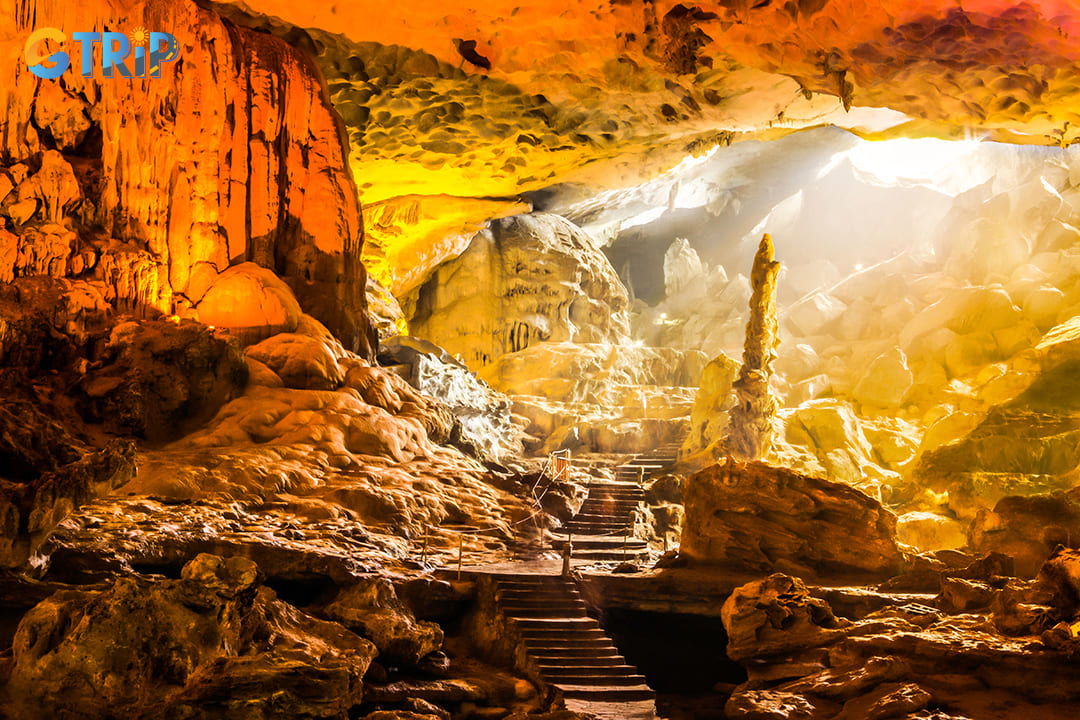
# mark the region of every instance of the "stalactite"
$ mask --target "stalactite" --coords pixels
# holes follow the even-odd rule
[[[753,292],[750,301],[750,316],[747,324],[742,367],[733,386],[737,402],[731,413],[731,424],[725,447],[726,453],[739,459],[756,460],[765,456],[771,448],[774,420],[779,406],[770,388],[770,380],[779,342],[776,302],[776,285],[780,264],[773,259],[774,251],[771,236],[764,233],[754,260],[751,277]]]

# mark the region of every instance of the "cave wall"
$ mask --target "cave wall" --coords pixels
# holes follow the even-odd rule
[[[0,139],[0,253],[0,279],[39,273],[83,278],[104,284],[106,297],[120,307],[146,314],[186,314],[195,277],[213,275],[234,263],[252,261],[276,271],[290,283],[305,309],[328,325],[350,348],[370,357],[373,341],[364,298],[365,271],[359,259],[364,230],[354,183],[347,166],[347,146],[342,123],[331,107],[321,71],[305,53],[270,35],[240,28],[188,0],[83,4],[22,0],[0,9],[0,54],[6,59],[0,75],[0,103],[4,108]],[[73,32],[130,31],[138,27],[171,33],[179,39],[179,60],[165,63],[161,79],[101,78],[84,79],[78,71],[79,45],[70,41],[62,48],[72,55],[72,67],[56,80],[39,79],[25,66],[23,45],[32,28],[57,27],[70,39]]]

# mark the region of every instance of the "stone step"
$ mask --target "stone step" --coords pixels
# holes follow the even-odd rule
[[[532,655],[540,668],[579,667],[614,667],[626,665],[626,658],[621,655],[585,655],[566,657],[559,657],[548,655],[542,656]]]
[[[499,580],[495,585],[501,589],[534,589],[553,590],[553,592],[570,593],[579,587],[561,576],[545,575],[537,575],[537,578],[543,578],[543,581],[528,580],[528,575],[522,575],[521,579]]]
[[[603,672],[597,673],[580,673],[570,672],[564,673],[558,672],[551,674],[542,670],[541,675],[545,680],[558,685],[569,684],[579,686],[610,687],[635,686],[647,684],[644,676],[636,673]]]
[[[540,641],[525,643],[530,657],[555,659],[561,657],[608,657],[614,655],[618,655],[619,651],[608,639],[606,642],[579,642],[571,645],[564,641],[550,642]]]
[[[655,692],[645,684],[629,687],[607,688],[599,688],[591,686],[582,686],[559,683],[555,685],[561,690],[565,698],[579,699],[595,702],[626,702],[640,700],[655,700]]]
[[[624,536],[598,536],[592,537],[584,536],[580,538],[574,537],[569,540],[572,544],[575,552],[579,549],[600,549],[621,548],[624,544]],[[625,542],[626,548],[647,548],[647,543],[643,540],[636,538],[626,538]],[[561,548],[569,541],[564,538],[553,538],[551,545],[556,548]]]
[[[583,603],[579,606],[543,607],[516,607],[504,606],[504,613],[509,617],[521,619],[526,618],[560,617],[572,614],[584,613],[587,610]]]
[[[604,561],[618,562],[623,560],[628,561],[637,561],[647,556],[647,550],[644,549],[628,550],[624,553],[618,550],[586,550],[579,552],[575,551],[574,556],[578,560],[599,562]]]

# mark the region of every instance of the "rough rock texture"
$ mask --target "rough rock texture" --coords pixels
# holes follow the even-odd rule
[[[493,389],[464,366],[435,345],[414,337],[398,336],[380,343],[380,359],[409,367],[408,382],[424,394],[437,399],[451,411],[459,422],[461,439],[485,457],[498,462],[521,454],[521,428],[514,421],[511,410],[512,404],[508,397]]]
[[[625,345],[544,342],[505,356],[480,371],[479,376],[495,389],[512,397],[513,412],[526,420],[525,430],[537,445],[546,442],[548,449],[581,448],[601,452],[643,452],[666,442],[680,441],[686,431],[687,419],[705,358],[701,352]]]
[[[815,597],[800,580],[779,574],[738,587],[723,608],[723,620],[730,639],[728,652],[747,667],[748,681],[736,688],[725,708],[730,718],[927,718],[990,718],[1002,720],[1034,714],[1068,717],[1080,710],[1080,696],[1075,687],[1080,673],[1071,654],[1076,643],[1063,619],[1075,614],[1076,554],[1061,553],[1050,561],[1036,584],[996,577],[987,582],[947,577],[933,606],[915,603],[899,594],[872,608],[846,604],[851,619],[836,619],[832,611],[852,588],[829,591],[829,603]],[[976,562],[964,572],[988,578]],[[1001,627],[1011,623],[1009,636],[1003,636]]]
[[[37,552],[50,533],[66,516],[91,499],[108,493],[131,479],[135,472],[135,450],[132,443],[115,439],[98,452],[76,439],[62,426],[44,414],[35,403],[8,395],[0,412],[0,503],[0,568],[23,567]]]
[[[736,401],[730,413],[730,421],[724,447],[726,453],[743,460],[758,460],[763,458],[771,448],[778,403],[770,386],[779,343],[776,303],[776,283],[781,263],[774,261],[772,238],[766,233],[762,238],[755,256],[751,276],[753,292],[750,301],[750,317],[747,325],[742,364],[738,377],[733,385]]]
[[[332,601],[321,610],[324,616],[341,624],[373,642],[378,650],[378,661],[384,665],[415,667],[426,656],[441,649],[444,635],[442,629],[435,623],[417,620],[398,598],[391,582],[385,578],[369,578],[359,583],[341,589]]]
[[[455,259],[441,265],[433,277],[418,290],[408,318],[411,331],[461,357],[474,371],[494,362],[507,353],[517,352],[539,342],[616,343],[628,339],[627,294],[610,264],[587,234],[561,217],[545,214],[530,214],[497,220],[474,237],[467,250]]]
[[[1050,495],[1010,496],[1000,499],[991,510],[981,509],[970,527],[968,540],[972,549],[980,554],[991,551],[1003,553],[1014,558],[1016,574],[1023,578],[1033,578],[1057,546],[1074,547],[1080,546],[1080,504],[1064,492]]]
[[[361,699],[363,676],[376,653],[375,646],[335,623],[320,621],[277,599],[271,590],[260,585],[260,569],[247,558],[201,554],[184,566],[180,580],[120,578],[103,590],[63,590],[37,606],[23,618],[15,637],[10,678],[0,690],[6,711],[14,718],[75,716],[89,718],[142,717],[250,717],[339,718]]]
[[[1072,0],[1047,5],[992,1],[960,6],[943,0],[881,0],[873,2],[726,2],[697,6],[672,0],[650,3],[582,2],[554,13],[549,2],[490,2],[467,11],[410,0],[388,15],[367,2],[338,8],[299,5],[283,0],[257,0],[250,8],[301,28],[324,28],[305,37],[333,85],[334,99],[346,121],[353,144],[351,160],[366,202],[407,195],[467,194],[476,197],[509,197],[523,190],[582,179],[641,176],[678,161],[666,153],[715,144],[734,131],[760,137],[827,122],[857,126],[870,123],[868,108],[892,108],[896,134],[937,128],[944,136],[961,137],[963,128],[976,128],[995,140],[1017,138],[1052,145],[1078,137],[1070,116],[1077,92],[1071,81],[1079,55],[1066,36],[1075,32]],[[453,38],[472,40],[490,68],[465,62]]]
[[[736,401],[733,392],[733,385],[740,368],[739,363],[724,354],[720,354],[709,362],[704,369],[691,412],[691,428],[682,448],[683,453],[691,454],[708,448],[723,439],[729,424],[729,412],[734,406]]]
[[[143,83],[102,82],[69,70],[61,79],[42,81],[15,62],[6,64],[0,94],[5,116],[0,142],[0,162],[16,190],[6,201],[21,248],[16,256],[0,253],[0,278],[38,273],[79,276],[86,273],[114,289],[110,300],[144,313],[172,313],[204,262],[220,272],[236,261],[250,260],[287,278],[305,308],[326,323],[349,347],[368,357],[374,348],[365,309],[365,273],[359,258],[363,235],[355,188],[346,166],[345,141],[318,68],[305,54],[272,36],[237,28],[194,2],[149,2],[132,9],[99,4],[64,6],[27,0],[7,8],[9,33],[1,39],[4,56],[18,57],[31,27],[55,26],[67,33],[122,26],[171,29],[182,47],[182,60],[165,64],[161,78]]]
[[[89,422],[101,423],[117,434],[131,434],[158,442],[177,438],[206,422],[228,401],[240,393],[247,380],[248,371],[237,341],[225,335],[219,336],[200,323],[157,320],[123,323],[113,328],[98,365],[83,377],[75,391],[81,410]]]
[[[693,561],[751,570],[796,572],[803,577],[843,577],[888,578],[900,568],[901,556],[895,540],[896,517],[875,500],[850,487],[758,463],[741,463],[728,459],[689,476],[682,492],[687,515],[679,554]]]

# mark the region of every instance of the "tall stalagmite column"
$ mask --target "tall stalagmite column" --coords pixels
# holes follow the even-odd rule
[[[776,302],[776,285],[780,264],[773,259],[774,251],[771,236],[764,233],[754,260],[751,277],[753,291],[750,303],[750,316],[747,324],[742,366],[733,387],[738,402],[731,412],[731,420],[725,449],[727,454],[742,460],[759,460],[771,449],[774,419],[779,405],[770,388],[770,380],[779,342]]]

